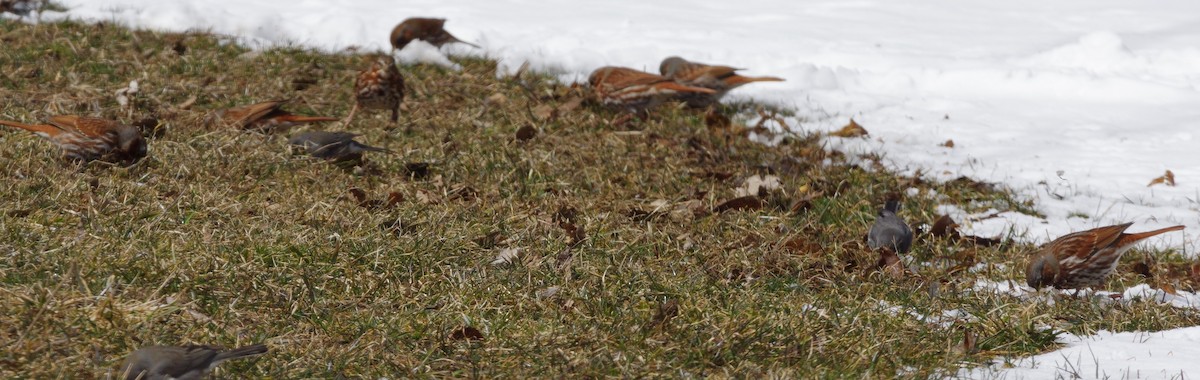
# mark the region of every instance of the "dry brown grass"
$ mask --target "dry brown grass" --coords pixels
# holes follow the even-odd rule
[[[936,375],[999,355],[1028,355],[1054,346],[1045,324],[1074,332],[1166,328],[1197,323],[1194,314],[1148,303],[1108,306],[1085,300],[1066,300],[1049,306],[1002,295],[967,291],[977,279],[1020,279],[1025,246],[981,246],[923,235],[911,256],[919,272],[894,278],[871,269],[877,257],[864,251],[862,238],[885,194],[911,187],[945,196],[940,202],[1028,208],[1000,192],[965,181],[936,185],[850,165],[837,153],[826,153],[818,136],[791,136],[775,148],[748,141],[741,123],[730,126],[678,107],[663,107],[647,120],[612,126],[617,114],[585,104],[574,108],[572,90],[536,75],[497,79],[493,61],[460,58],[461,73],[428,66],[402,67],[410,88],[400,126],[390,126],[384,113],[368,113],[351,127],[364,141],[399,153],[369,156],[364,167],[343,168],[289,153],[284,138],[204,128],[199,121],[212,109],[289,96],[293,112],[341,116],[349,110],[351,79],[362,58],[292,49],[251,52],[204,35],[164,34],[99,25],[0,23],[0,118],[29,121],[64,113],[107,116],[130,122],[153,116],[163,125],[147,159],[131,167],[62,165],[55,148],[26,132],[0,131],[0,378],[106,377],[127,353],[142,345],[198,343],[232,346],[265,340],[273,349],[267,356],[224,365],[218,373],[232,378],[435,377],[876,377]],[[783,187],[742,208],[713,213],[751,175],[776,175]],[[934,200],[919,195],[906,200],[903,217],[932,224]],[[906,311],[936,316],[945,310],[962,310],[976,317],[943,325],[921,321]],[[137,79],[141,89],[127,109],[117,104],[112,93]],[[1184,264],[1169,255],[1151,265],[1158,270]],[[353,186],[378,202],[360,204],[349,191]],[[1123,266],[1120,284],[1142,281]],[[964,333],[979,337],[975,345],[963,347]],[[388,206],[389,192],[403,199]]]

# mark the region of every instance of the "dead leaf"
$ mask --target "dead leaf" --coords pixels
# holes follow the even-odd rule
[[[491,249],[495,247],[502,242],[505,238],[500,231],[493,231],[484,236],[477,238],[473,240],[480,248],[487,249]]]
[[[776,190],[781,188],[781,183],[779,177],[772,175],[761,176],[756,174],[746,179],[741,187],[735,189],[735,194],[739,196],[748,196],[753,195],[760,196],[765,196],[768,192]]]
[[[388,200],[386,204],[386,207],[390,208],[404,201],[404,197],[401,193],[393,191],[394,192],[389,192]]]
[[[955,144],[953,140],[952,139],[948,139],[947,141],[938,145],[948,148],[954,148],[955,146]]]
[[[552,217],[555,222],[560,224],[564,222],[570,223],[574,223],[578,215],[578,211],[574,207],[564,205],[559,208]]]
[[[353,187],[349,189],[349,191],[357,201],[359,206],[363,207],[367,207],[368,203],[368,198],[366,192],[359,188]]]
[[[555,116],[556,109],[546,104],[543,104],[536,107],[532,110],[533,115],[539,120],[544,121],[549,120]]]
[[[535,295],[538,300],[543,300],[554,297],[560,290],[560,286],[552,286],[545,289],[538,291]]]
[[[959,354],[965,355],[974,353],[976,350],[976,345],[977,337],[972,331],[968,329],[964,329],[963,339],[961,343],[954,347],[954,351]]]
[[[828,133],[828,135],[837,137],[850,138],[865,136],[869,134],[866,130],[852,119],[851,118],[849,124],[848,124],[837,131]]]
[[[679,309],[678,300],[670,299],[659,305],[658,309],[651,321],[649,327],[652,328],[661,326],[665,328],[670,321],[679,314]]]
[[[538,133],[537,129],[530,125],[524,125],[517,130],[515,136],[516,140],[521,141],[527,141],[533,139]]]
[[[878,250],[880,257],[875,266],[876,269],[893,278],[899,278],[903,277],[905,270],[903,264],[896,253],[889,248],[883,247]]]
[[[713,213],[720,213],[731,210],[757,210],[763,208],[763,202],[759,197],[751,195],[752,196],[743,196],[729,200],[718,205],[713,208]]]
[[[1173,295],[1177,295],[1177,292],[1174,286],[1169,283],[1165,282],[1161,282],[1163,283],[1158,284],[1160,289],[1169,294]]]
[[[673,207],[670,212],[670,216],[675,220],[684,221],[690,220],[693,218],[706,212],[704,209],[702,200],[693,199],[677,203]]]
[[[409,177],[413,179],[422,179],[428,176],[431,172],[430,168],[431,164],[427,162],[410,162],[405,164],[405,169]]]
[[[456,185],[448,191],[448,196],[450,200],[472,201],[476,199],[479,192],[472,187],[467,185]]]
[[[569,113],[580,107],[584,99],[578,96],[573,96],[565,102],[557,107],[558,114],[564,114]]]
[[[507,103],[508,99],[504,94],[500,93],[494,93],[485,99],[485,104],[490,106],[495,105],[503,105]]]
[[[417,190],[416,197],[419,202],[426,204],[439,204],[441,199],[438,195],[429,191],[422,189]]]
[[[574,254],[573,256],[572,246],[568,246],[556,255],[556,268],[561,271],[567,269],[572,261]]]
[[[727,117],[721,114],[714,109],[710,109],[705,115],[704,121],[706,126],[713,129],[723,129],[732,126],[731,120]]]
[[[519,248],[504,248],[499,251],[495,257],[491,262],[492,265],[500,265],[514,263],[520,253],[521,249]]]
[[[936,237],[958,237],[957,224],[947,215],[942,215],[935,221],[931,230],[932,235]]]
[[[1163,184],[1172,187],[1176,186],[1175,178],[1173,172],[1167,169],[1164,175],[1154,179],[1146,186],[1148,187],[1153,186],[1157,184]]]
[[[809,254],[817,254],[821,252],[821,246],[802,236],[798,236],[786,241],[783,245],[784,249],[793,253],[806,255]]]
[[[454,341],[463,340],[470,340],[475,341],[484,340],[484,335],[476,328],[468,326],[464,326],[452,330],[447,338]]]
[[[1132,266],[1132,272],[1136,273],[1140,275],[1145,278],[1149,279],[1153,277],[1153,274],[1149,265],[1144,261],[1139,261]]]
[[[813,201],[823,195],[823,193],[819,191],[811,193],[807,193],[792,202],[789,211],[794,214],[810,209],[813,205]]]
[[[701,178],[711,178],[715,179],[719,181],[723,181],[732,177],[733,173],[726,172],[722,172],[714,171],[710,169],[704,169],[703,171],[697,172],[692,172],[691,174],[696,177]]]

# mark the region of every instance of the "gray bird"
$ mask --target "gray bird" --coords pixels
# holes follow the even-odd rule
[[[359,135],[348,132],[308,131],[295,135],[289,139],[289,143],[293,146],[304,150],[313,157],[337,161],[357,161],[361,160],[362,153],[368,151],[391,152],[386,149],[366,145],[352,139]]]
[[[899,200],[888,200],[884,209],[879,211],[878,216],[868,235],[868,245],[872,250],[876,250],[882,247],[888,247],[897,253],[907,253],[911,246],[913,238],[913,233],[903,219],[896,215],[899,208]]]
[[[223,361],[242,358],[266,353],[269,349],[263,344],[256,344],[231,350],[223,350],[217,347],[193,345],[189,346],[151,346],[140,348],[132,353],[121,368],[120,378],[128,380],[165,380],[169,379],[188,380],[200,379],[209,371]]]

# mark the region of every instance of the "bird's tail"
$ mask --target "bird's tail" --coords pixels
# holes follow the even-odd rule
[[[1122,234],[1120,241],[1116,244],[1119,246],[1130,244],[1151,237],[1168,232],[1186,229],[1184,225],[1178,225],[1156,230],[1144,232],[1127,234]]]
[[[12,127],[26,130],[46,136],[53,136],[63,132],[62,130],[52,125],[46,124],[25,124],[9,121],[0,120],[0,125]]]
[[[389,149],[371,146],[365,144],[354,142],[354,147],[358,148],[358,150],[363,151],[374,151],[388,153],[394,153]]]
[[[661,82],[654,85],[654,87],[660,90],[668,90],[676,92],[712,94],[716,92],[715,90],[707,88],[689,86],[670,81],[666,82]]]
[[[261,343],[225,351],[220,353],[214,358],[213,363],[234,359],[267,353],[269,348],[264,344]]]
[[[729,77],[722,80],[726,83],[731,86],[739,86],[743,84],[755,82],[767,82],[771,81],[780,82],[784,81],[784,79],[776,77],[750,77],[738,75],[733,75]]]
[[[481,47],[477,45],[461,40],[454,36],[447,33],[450,42],[455,42],[465,44],[474,47],[478,49],[481,49]]]

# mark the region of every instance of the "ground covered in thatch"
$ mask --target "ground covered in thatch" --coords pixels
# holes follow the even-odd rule
[[[63,164],[55,147],[25,131],[0,130],[0,378],[104,377],[133,349],[151,344],[271,345],[271,354],[223,365],[217,373],[231,378],[436,377],[682,377],[715,375],[809,377],[935,375],[1005,355],[1026,355],[1054,348],[1054,331],[1151,330],[1198,324],[1196,314],[1146,302],[1106,304],[1089,298],[1060,299],[1054,304],[971,290],[978,279],[1023,281],[1026,246],[921,234],[906,261],[914,271],[877,266],[878,255],[865,249],[864,235],[887,194],[906,193],[902,215],[914,224],[933,224],[938,202],[973,208],[1030,209],[995,187],[966,180],[940,184],[896,176],[874,163],[878,157],[848,157],[824,148],[817,134],[789,134],[773,147],[748,140],[757,124],[667,104],[645,118],[616,123],[622,115],[581,101],[581,92],[534,73],[499,77],[488,59],[460,59],[461,72],[432,66],[402,66],[409,90],[399,125],[392,125],[383,112],[368,112],[347,129],[395,154],[374,154],[359,166],[335,165],[289,152],[285,137],[207,127],[201,122],[210,110],[279,98],[293,98],[288,108],[301,114],[344,116],[351,106],[351,78],[365,63],[361,56],[287,48],[252,52],[213,36],[132,31],[116,25],[0,23],[0,118],[30,122],[61,113],[102,116],[140,124],[150,137],[150,156],[132,167]],[[1186,261],[1175,255],[1134,251],[1123,262],[1113,287],[1143,281],[1192,288]],[[723,115],[758,114],[754,104],[722,109]],[[116,93],[136,79],[139,88],[121,104]],[[747,189],[757,179],[778,180],[778,188]],[[311,128],[341,129],[333,122]]]

